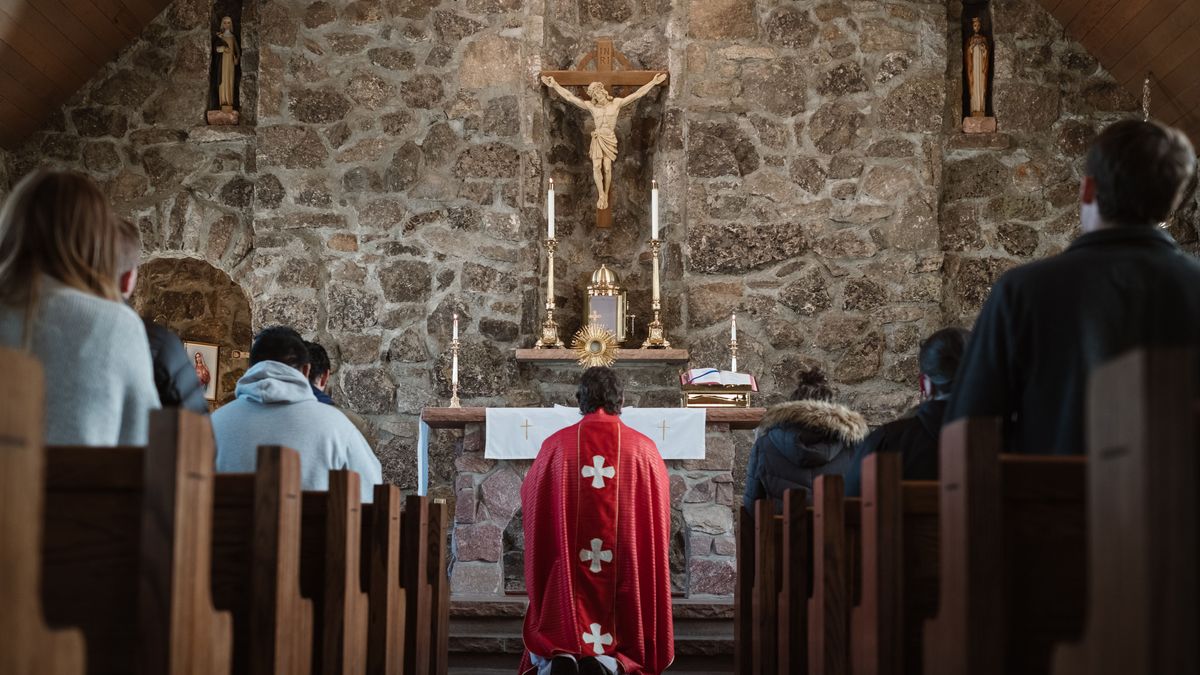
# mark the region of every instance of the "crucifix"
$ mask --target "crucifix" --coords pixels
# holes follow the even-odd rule
[[[667,439],[666,438],[666,431],[670,428],[665,420],[663,420],[660,426],[663,433],[663,440]]]
[[[655,86],[667,80],[667,72],[634,70],[626,57],[614,49],[611,38],[599,38],[596,43],[596,48],[584,56],[573,70],[547,70],[541,72],[541,81],[570,103],[591,113],[595,126],[592,134],[589,152],[593,168],[593,176],[597,189],[597,228],[609,228],[612,222],[611,204],[612,168],[618,152],[618,146],[615,129],[620,110],[648,93]],[[590,100],[581,99],[564,87],[585,86]],[[614,97],[618,87],[639,86],[637,90],[624,97]],[[614,71],[614,60],[621,68]]]
[[[525,441],[529,439],[529,429],[532,426],[527,419],[526,419],[521,426],[524,430]]]

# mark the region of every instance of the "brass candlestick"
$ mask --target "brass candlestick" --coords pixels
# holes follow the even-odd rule
[[[648,326],[648,336],[642,346],[643,349],[666,349],[670,347],[670,343],[666,340],[663,324],[660,317],[661,305],[660,274],[660,254],[662,245],[660,239],[651,239],[650,243],[652,254],[652,301],[653,319]]]
[[[452,395],[448,407],[453,408],[461,408],[461,402],[458,393],[458,361],[460,342],[458,338],[454,338],[451,343],[452,363],[452,383],[451,381]]]
[[[558,335],[558,326],[554,319],[555,302],[554,287],[554,258],[557,245],[556,238],[547,238],[545,242],[547,252],[548,274],[547,283],[546,316],[542,324],[542,332],[541,337],[534,345],[535,349],[565,348],[564,344]]]
[[[738,368],[737,359],[737,342],[736,338],[732,339],[729,345],[731,354],[731,372],[737,372]]]

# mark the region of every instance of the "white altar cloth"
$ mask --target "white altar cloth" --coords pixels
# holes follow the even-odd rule
[[[577,423],[582,416],[577,408],[558,406],[552,408],[486,408],[485,458],[509,460],[535,458],[545,440],[559,430]],[[655,443],[664,459],[703,459],[705,455],[705,409],[624,407],[620,418],[626,425],[644,434]]]

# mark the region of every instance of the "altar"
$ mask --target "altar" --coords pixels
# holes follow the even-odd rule
[[[454,448],[453,486],[429,485],[430,494],[452,493],[451,590],[457,601],[497,599],[524,595],[523,544],[519,489],[531,460],[500,460],[485,458],[487,409],[479,407],[424,409],[421,420],[430,429],[463,430]],[[672,515],[671,568],[673,594],[679,597],[716,599],[732,597],[736,574],[734,528],[736,508],[740,504],[745,460],[753,440],[753,431],[765,411],[757,407],[706,410],[703,459],[665,460],[670,478]]]

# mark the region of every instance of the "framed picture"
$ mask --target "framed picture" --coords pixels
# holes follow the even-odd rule
[[[188,341],[184,340],[184,345],[188,355],[192,362],[199,380],[204,389],[205,400],[213,401],[217,400],[217,387],[219,375],[219,345],[203,342]]]

